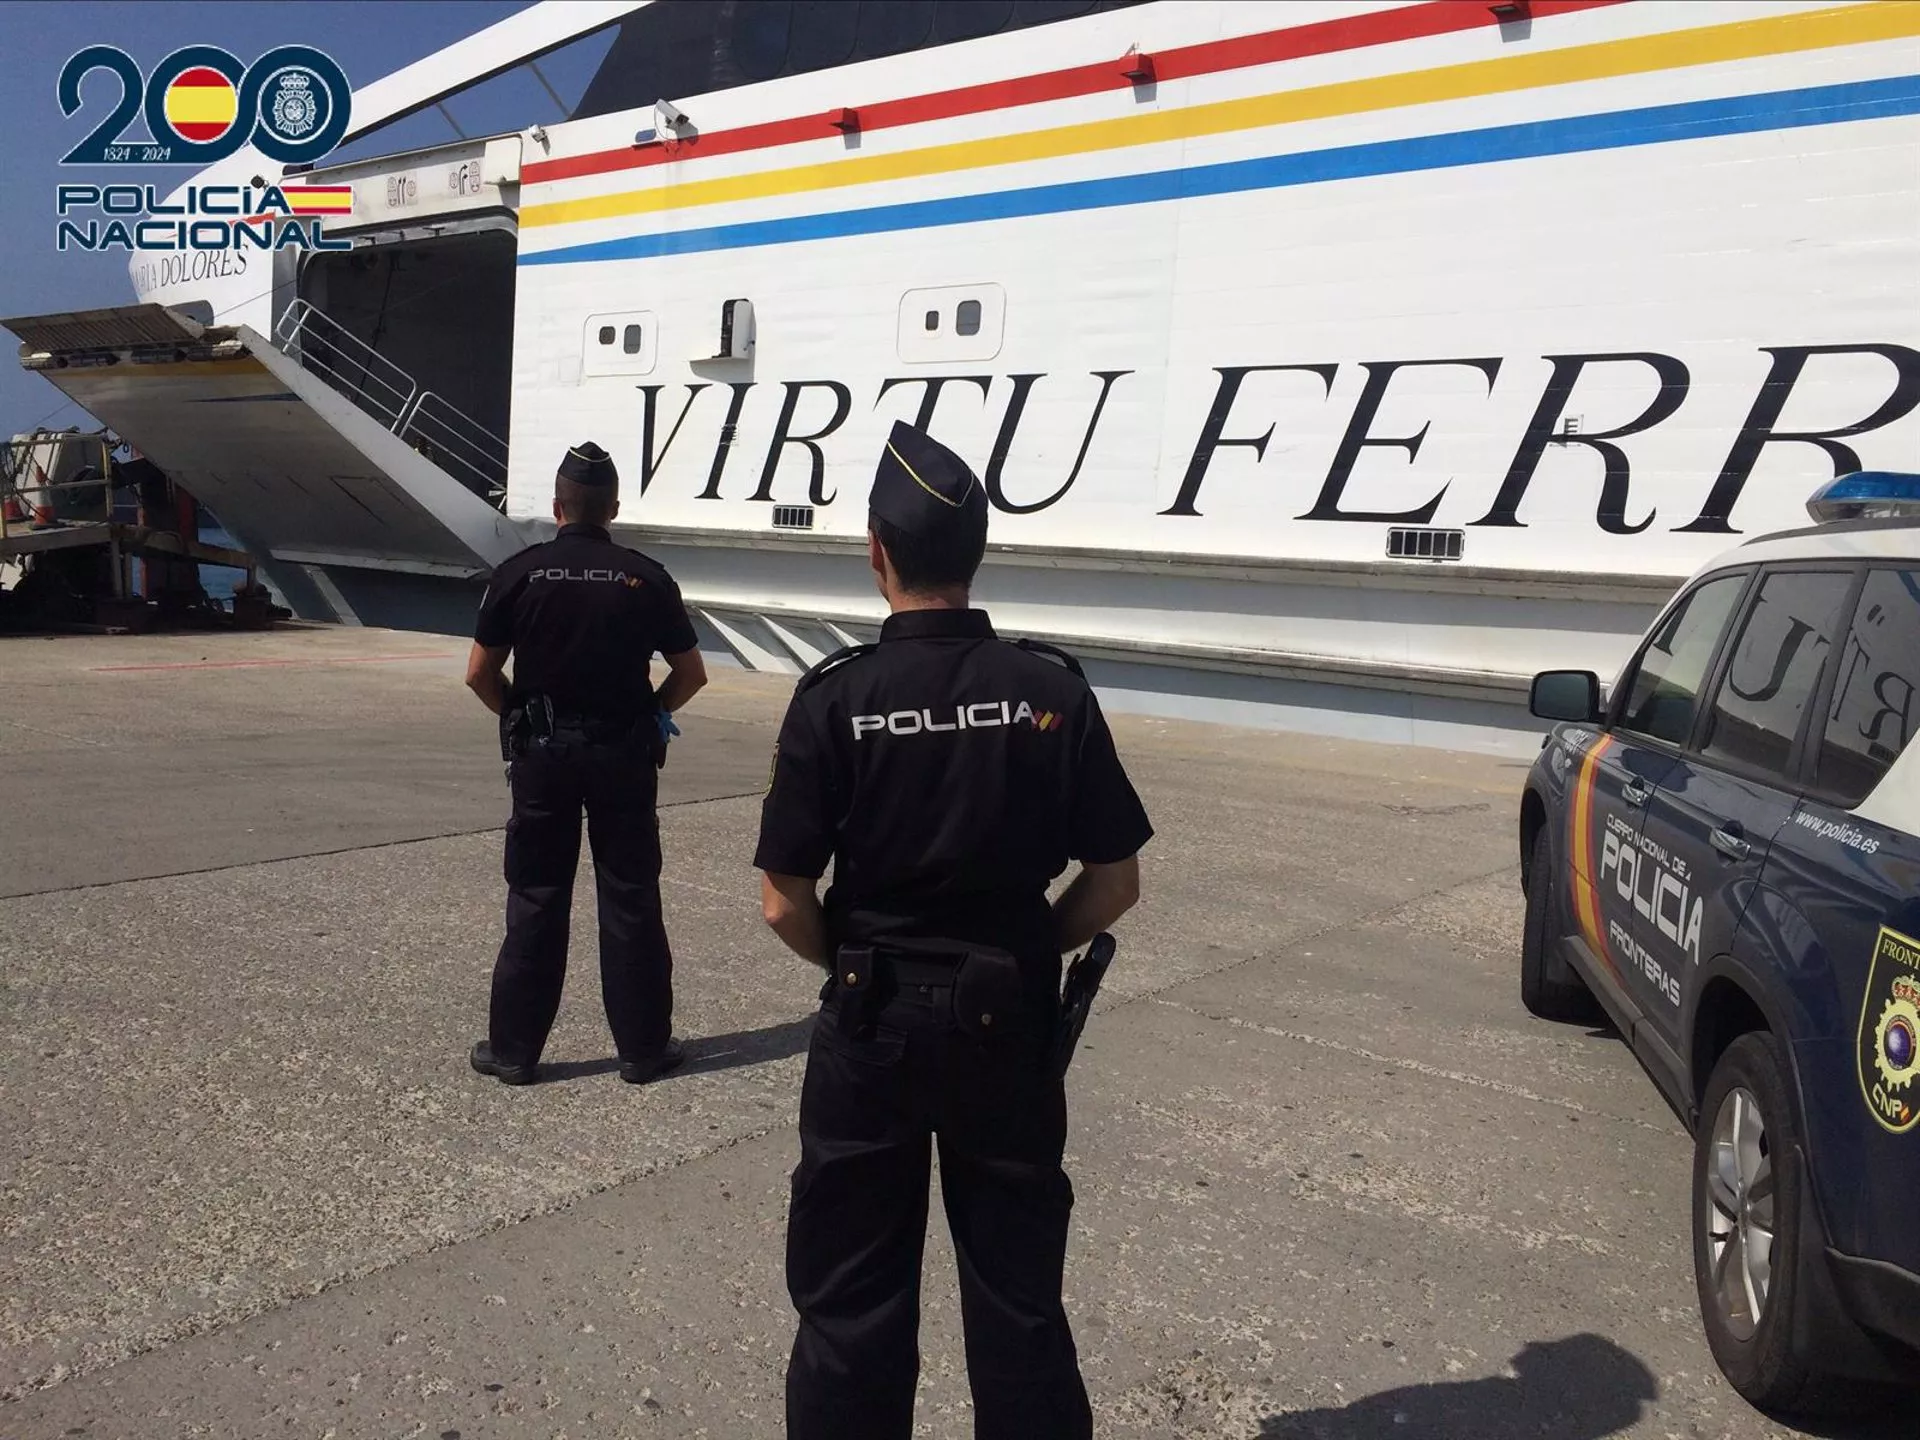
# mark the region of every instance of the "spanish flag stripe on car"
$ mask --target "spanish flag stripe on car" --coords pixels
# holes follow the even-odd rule
[[[1599,762],[1614,742],[1611,737],[1601,736],[1587,753],[1580,767],[1571,809],[1570,840],[1571,878],[1575,912],[1581,933],[1592,951],[1623,984],[1624,980],[1607,944],[1595,876],[1593,845],[1594,815],[1593,794]]]

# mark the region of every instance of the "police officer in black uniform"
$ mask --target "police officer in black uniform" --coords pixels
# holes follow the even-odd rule
[[[956,454],[902,423],[887,442],[870,496],[869,560],[891,611],[877,643],[840,651],[802,677],[780,729],[757,849],[766,920],[793,951],[829,970],[808,1058],[800,1115],[801,1158],[792,1180],[786,1275],[800,1323],[787,1378],[788,1435],[795,1440],[902,1440],[910,1433],[918,1368],[918,1297],[928,1201],[930,1141],[939,1144],[942,1193],[957,1254],[970,1382],[980,1440],[1088,1440],[1091,1414],[1061,1296],[1072,1187],[1061,1167],[1067,1128],[1063,1075],[1048,1053],[1060,1009],[1061,957],[1106,928],[1138,899],[1138,851],[1152,832],[1092,691],[1071,658],[1048,647],[1000,639],[968,593],[985,548],[988,508],[980,482]],[[1084,868],[1052,906],[1046,889],[1074,858]],[[834,879],[822,905],[815,886],[831,858]]]
[[[671,1038],[672,960],[658,893],[661,858],[655,805],[658,773],[677,711],[707,682],[695,634],[675,582],[659,563],[613,542],[608,527],[618,510],[618,474],[607,452],[590,442],[570,448],[557,473],[553,516],[561,524],[554,541],[531,547],[498,568],[480,608],[467,683],[501,719],[514,805],[505,846],[506,932],[493,975],[488,1038],[473,1047],[471,1066],[508,1084],[530,1083],[554,1021],[563,986],[583,806],[596,874],[603,1000],[626,1081],[640,1084],[679,1065],[685,1054]],[[669,672],[657,692],[649,679],[653,653],[663,653]],[[510,685],[502,673],[510,653],[515,667]]]

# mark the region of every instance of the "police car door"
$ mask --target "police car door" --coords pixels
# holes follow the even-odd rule
[[[1713,689],[1688,750],[1662,779],[1648,810],[1631,890],[1635,921],[1631,970],[1662,1057],[1677,1071],[1681,1063],[1683,1025],[1697,1005],[1702,962],[1728,954],[1774,838],[1797,804],[1797,771],[1803,721],[1812,713],[1824,666],[1837,650],[1858,568],[1849,562],[1816,563],[1764,568],[1749,591],[1731,639],[1718,662]]]
[[[1634,914],[1632,899],[1644,810],[1657,785],[1676,762],[1695,725],[1700,698],[1728,624],[1747,582],[1748,571],[1731,571],[1708,577],[1675,599],[1656,624],[1625,673],[1611,702],[1608,732],[1598,737],[1578,765],[1570,818],[1574,913],[1581,939],[1617,1003],[1645,1010],[1649,994],[1629,970]]]
[[[1920,1185],[1920,845],[1920,786],[1887,774],[1920,726],[1920,564],[1874,562],[1865,571],[1846,634],[1825,681],[1807,747],[1805,792],[1769,853],[1763,888],[1742,931],[1751,964],[1778,975],[1780,1023],[1792,1034],[1829,1238],[1840,1250],[1920,1271],[1920,1229],[1913,1222],[1913,1198]]]

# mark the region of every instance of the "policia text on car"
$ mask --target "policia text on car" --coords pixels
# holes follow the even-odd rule
[[[680,1064],[684,1052],[671,1038],[671,954],[662,918],[656,792],[670,734],[678,732],[670,718],[707,680],[696,637],[675,582],[657,562],[613,542],[607,527],[619,508],[615,464],[599,446],[588,442],[568,450],[555,480],[556,539],[527,549],[497,569],[479,613],[467,682],[501,721],[514,806],[506,838],[507,928],[493,975],[488,1038],[472,1049],[472,1067],[514,1085],[531,1081],[557,1012],[567,957],[570,912],[584,807],[596,878],[603,999],[625,1079],[640,1083]],[[656,693],[648,675],[653,653],[663,653],[670,672]],[[511,686],[502,675],[509,654],[514,662]]]
[[[1096,936],[1138,899],[1137,852],[1153,833],[1091,690],[1071,658],[1042,646],[1000,640],[968,593],[985,548],[988,508],[980,483],[956,454],[902,423],[884,448],[870,498],[870,563],[891,611],[877,642],[832,655],[801,679],[780,729],[757,849],[766,919],[790,948],[829,971],[809,1053],[800,1109],[801,1157],[792,1181],[786,1274],[800,1322],[786,1381],[791,1440],[902,1440],[910,1433],[918,1369],[918,1300],[933,1139],[939,1144],[942,1193],[956,1250],[977,1437],[987,1440],[1087,1440],[1091,1415],[1061,1297],[1072,1188],[1062,1168],[1066,1130],[1059,957]],[[1072,858],[1084,868],[1052,907],[1046,889]],[[815,887],[831,859],[835,876],[823,904]]]

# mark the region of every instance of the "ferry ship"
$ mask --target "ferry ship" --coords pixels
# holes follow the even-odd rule
[[[1613,670],[1682,576],[1743,536],[1803,524],[1807,496],[1841,470],[1920,466],[1920,3],[1787,0],[1148,0],[578,0],[538,4],[354,93],[351,142],[589,35],[613,32],[602,63],[566,117],[434,148],[320,163],[300,184],[351,187],[352,209],[327,225],[351,250],[134,260],[135,306],[8,321],[33,367],[205,502],[300,616],[466,634],[491,566],[550,532],[551,478],[566,445],[590,437],[614,453],[624,480],[619,536],[674,572],[715,658],[792,674],[877,631],[882,611],[863,560],[867,486],[887,427],[912,418],[973,459],[995,507],[977,597],[1003,629],[1070,648],[1115,708],[1425,744],[1531,751],[1527,679],[1549,665]],[[200,183],[277,184],[284,170],[249,149],[195,177]]]

